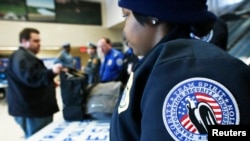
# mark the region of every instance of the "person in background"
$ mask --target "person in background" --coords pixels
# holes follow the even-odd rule
[[[8,64],[6,69],[7,81],[8,79],[7,95],[8,111],[10,115],[14,117],[15,121],[20,125],[23,130],[25,134],[25,138],[28,138],[41,129],[53,121],[53,114],[59,110],[56,98],[56,93],[55,88],[54,77],[59,74],[62,68],[62,64],[54,64],[51,69],[47,69],[42,60],[41,60],[35,56],[39,53],[41,44],[40,34],[38,30],[34,28],[24,28],[19,35],[20,46],[17,50],[13,52],[9,58]]]
[[[5,76],[4,69],[5,69],[3,63],[2,59],[0,57],[0,84],[1,86],[0,85],[0,99],[3,99],[5,96],[5,88],[3,87],[1,87],[3,85],[2,83],[6,81],[5,78],[6,80],[6,74]],[[4,84],[5,85],[5,82]]]
[[[211,43],[215,44],[216,45],[222,49],[226,51],[227,51],[228,37],[228,29],[227,24],[222,18],[218,17],[217,17],[215,21],[213,21],[205,23],[199,23],[194,26],[191,28],[192,30],[190,34],[190,37],[196,39],[197,39]],[[212,26],[212,30],[211,28]]]
[[[228,27],[226,21],[225,22],[222,18],[218,17],[215,22],[212,29],[214,32],[214,34],[210,42],[215,44],[216,45],[220,47],[224,50],[227,51],[228,39],[228,33],[229,35]]]
[[[138,56],[137,56],[133,53],[133,49],[131,48],[129,48],[125,51],[123,61],[123,66],[121,74],[120,72],[120,76],[119,81],[120,79],[124,86],[125,85],[126,85],[128,79],[130,74],[132,71],[134,67],[138,62],[139,60]]]
[[[76,61],[72,55],[70,54],[71,50],[71,46],[70,43],[66,43],[62,45],[62,50],[58,55],[55,60],[54,63],[61,63],[63,67],[69,68],[71,69],[75,69],[76,67]]]
[[[112,47],[111,42],[109,38],[104,37],[99,40],[97,45],[98,49],[100,49],[103,54],[104,54],[104,58],[101,60],[101,64],[99,73],[100,77],[100,82],[118,81],[119,77],[120,74],[122,70],[123,58],[123,53],[113,48]]]
[[[208,140],[209,129],[210,125],[250,125],[250,108],[249,104],[250,96],[250,69],[244,62],[232,56],[214,44],[190,38],[191,27],[198,24],[210,22],[216,20],[216,16],[207,10],[206,0],[156,0],[119,0],[118,4],[122,9],[123,16],[125,19],[124,33],[127,45],[133,49],[134,54],[143,58],[136,66],[134,70],[130,73],[130,77],[112,115],[110,126],[110,141],[184,141],[188,140],[197,141]],[[224,130],[231,130],[229,126],[225,126]]]
[[[88,82],[89,85],[95,84],[99,82],[99,70],[101,62],[100,58],[98,57],[97,50],[97,46],[95,44],[91,43],[88,44],[87,52],[89,56],[89,59],[87,64],[83,69],[84,73],[87,74]]]

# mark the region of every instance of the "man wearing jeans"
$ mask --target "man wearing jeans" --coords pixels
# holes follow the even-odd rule
[[[20,125],[23,130],[25,134],[25,138],[27,138],[53,121],[53,114],[57,112],[59,109],[57,104],[54,79],[55,76],[60,73],[62,66],[61,64],[55,64],[51,69],[47,69],[41,60],[34,56],[40,51],[40,39],[39,30],[32,28],[24,28],[20,33],[19,37],[20,43],[20,47],[9,57],[9,61],[6,70],[7,78],[8,82],[7,93],[8,110],[9,114],[15,118],[16,122]]]

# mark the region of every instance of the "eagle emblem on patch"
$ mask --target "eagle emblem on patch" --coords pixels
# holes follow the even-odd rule
[[[195,77],[183,81],[174,86],[167,95],[164,101],[162,112],[164,124],[168,132],[174,140],[179,140],[202,141],[207,141],[208,133],[208,125],[235,125],[239,124],[239,109],[235,99],[230,91],[224,86],[218,82],[207,78]]]

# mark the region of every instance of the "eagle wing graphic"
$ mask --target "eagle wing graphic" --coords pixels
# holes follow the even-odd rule
[[[188,110],[188,115],[191,121],[196,128],[200,134],[207,134],[208,132],[207,126],[210,125],[215,125],[217,124],[216,120],[215,115],[210,105],[204,102],[199,102],[197,106],[195,104],[193,100],[189,98],[187,98],[188,104],[187,106]]]

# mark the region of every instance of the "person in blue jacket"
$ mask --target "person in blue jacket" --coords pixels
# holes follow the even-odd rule
[[[191,27],[200,23],[208,22],[216,20],[216,16],[207,10],[206,0],[135,0],[119,0],[118,4],[122,9],[123,16],[125,19],[124,34],[128,46],[132,48],[134,53],[139,56],[143,56],[143,58],[131,73],[125,89],[113,112],[110,127],[110,141],[200,141],[208,140],[209,130],[209,125],[250,125],[250,108],[249,104],[250,96],[250,69],[245,63],[229,54],[215,45],[201,40],[191,39],[190,35]]]
[[[98,42],[97,46],[100,51],[104,54],[104,58],[102,59],[100,68],[99,72],[100,78],[100,82],[106,82],[115,81],[119,81],[119,77],[122,70],[123,58],[123,53],[112,47],[112,46],[111,42],[109,38],[103,37]]]
[[[76,69],[76,61],[72,55],[71,54],[71,45],[70,43],[66,43],[62,45],[62,49],[57,56],[54,61],[54,64],[59,63],[61,63],[63,67],[69,68],[72,69]]]
[[[137,62],[139,61],[139,57],[134,54],[132,48],[128,48],[124,53],[123,64],[122,72],[120,73],[119,80],[124,84],[122,85],[126,85],[127,82],[130,74],[134,66],[136,66]]]

